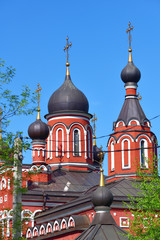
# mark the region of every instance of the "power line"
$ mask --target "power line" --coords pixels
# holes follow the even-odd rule
[[[115,134],[121,133],[123,132],[127,132],[134,128],[138,126],[142,126],[140,125],[135,125],[133,126],[132,126],[129,128],[128,129],[115,132],[105,135],[100,136],[95,138],[96,140],[99,139],[109,137]],[[74,140],[68,140],[70,141],[65,140],[61,141],[63,140],[54,140],[56,139],[49,140],[49,139],[46,141],[53,142],[65,142],[63,143],[68,142],[74,142]],[[159,117],[160,117],[160,113],[159,115],[157,115],[154,117],[148,120],[149,121],[153,120]],[[80,139],[79,142],[81,142],[86,141],[85,139]],[[32,138],[27,137],[24,138],[32,140],[30,139]],[[87,141],[88,141],[92,138],[87,138]],[[143,130],[140,129],[135,129],[141,131]],[[147,127],[146,125],[145,127]],[[145,132],[147,132],[146,130]],[[149,130],[148,132],[150,132]],[[93,138],[92,139],[93,141]]]
[[[98,152],[104,151],[102,152],[106,153],[116,152],[129,151],[134,151],[148,149],[155,149],[160,148],[160,146],[154,146],[152,147],[145,147],[141,148],[127,149],[109,150],[111,151],[107,150],[99,150]],[[49,150],[43,149],[45,150],[40,149],[36,149],[28,148],[28,150],[37,151],[43,151],[49,153],[47,152],[52,152],[67,153],[74,153],[76,152],[74,151],[69,151],[57,150],[59,151],[55,150]],[[93,153],[94,155],[94,152],[92,151],[77,151],[76,153],[87,153],[85,152],[89,153]]]

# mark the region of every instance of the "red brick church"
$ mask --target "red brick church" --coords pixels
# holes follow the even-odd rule
[[[92,199],[94,190],[99,191],[97,187],[100,181],[100,168],[102,157],[102,150],[96,146],[95,133],[91,125],[91,119],[95,120],[95,116],[89,113],[89,103],[86,96],[75,86],[71,79],[69,67],[68,54],[68,50],[70,45],[67,37],[67,59],[65,80],[58,90],[54,91],[49,100],[48,105],[48,112],[45,116],[47,124],[42,121],[40,115],[39,100],[38,103],[38,112],[36,121],[29,126],[28,132],[29,136],[32,140],[32,164],[23,164],[22,169],[23,180],[22,185],[27,187],[27,192],[22,195],[22,209],[21,218],[25,220],[23,234],[27,239],[93,239],[85,237],[83,233],[90,234],[96,230],[92,227],[98,225],[98,217],[94,218],[98,200]],[[140,105],[137,89],[141,75],[139,69],[133,64],[131,44],[129,44],[129,58],[127,64],[120,74],[126,91],[124,103],[117,119],[113,124],[113,132],[110,136],[108,142],[108,176],[105,176],[105,184],[113,196],[113,200],[107,200],[110,213],[115,222],[117,227],[114,231],[122,231],[129,228],[129,218],[134,218],[125,207],[123,202],[128,202],[128,194],[136,195],[138,190],[133,187],[132,183],[137,176],[135,167],[139,166],[149,172],[149,167],[147,159],[151,159],[156,152],[156,136],[150,129],[151,125]],[[10,177],[6,173],[1,175],[0,184],[0,219],[2,226],[2,234],[9,239],[11,235],[12,221],[13,197],[11,189],[13,188]],[[37,172],[29,177],[29,171]],[[131,29],[129,25],[129,37]],[[91,225],[92,221],[97,223]],[[40,89],[38,85],[38,95]]]

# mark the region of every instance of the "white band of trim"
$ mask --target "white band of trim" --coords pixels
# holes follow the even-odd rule
[[[130,96],[129,95],[125,96],[126,99],[130,99],[128,98],[134,99],[138,99],[137,95],[133,96]]]
[[[137,89],[137,86],[133,85],[131,86],[125,86],[125,89]]]
[[[58,163],[50,164],[49,163],[50,167],[54,167],[69,166],[83,167],[87,167],[93,170],[94,170],[97,168],[91,165],[92,164],[84,163],[74,163],[68,162],[66,163]]]

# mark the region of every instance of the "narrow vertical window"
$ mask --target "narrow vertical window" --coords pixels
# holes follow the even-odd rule
[[[64,155],[64,137],[63,128],[62,130],[61,128],[57,130],[56,133],[56,157],[59,157]]]
[[[91,143],[90,131],[88,129],[87,133],[88,131],[88,157],[91,158],[91,151],[90,147]]]
[[[128,146],[128,142],[126,139],[124,142],[124,167],[127,167],[128,165],[128,156],[129,158],[128,153],[129,149]]]
[[[114,143],[112,140],[111,145],[111,171],[114,171],[115,169],[114,156]]]
[[[75,156],[79,156],[79,133],[77,129],[75,130],[74,131],[74,154]]]
[[[130,168],[131,165],[130,160],[130,156],[131,158],[130,153],[130,141],[127,139],[123,139],[122,142],[122,169],[125,169]]]
[[[145,140],[141,140],[140,143],[140,164],[142,168],[144,167],[148,168],[147,157],[147,141]]]

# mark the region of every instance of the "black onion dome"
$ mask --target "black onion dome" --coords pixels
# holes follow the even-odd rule
[[[49,129],[46,123],[42,122],[41,119],[38,119],[30,125],[28,129],[28,133],[29,137],[33,140],[44,140],[48,137],[49,133]]]
[[[113,199],[113,196],[110,190],[108,189],[106,189],[108,188],[104,186],[100,186],[96,189],[97,190],[93,192],[92,198],[92,202],[96,208],[96,206],[107,206],[109,207],[112,203]]]
[[[64,82],[62,86],[52,94],[49,100],[48,107],[48,109],[49,113],[53,113],[59,111],[79,111],[83,112],[88,113],[89,108],[89,104],[87,99],[85,95],[77,88],[75,86],[72,82],[70,76],[71,75],[66,75],[65,81]]]
[[[121,74],[121,78],[124,83],[132,82],[136,83],[140,80],[141,76],[141,74],[139,70],[133,63],[134,62],[128,62],[128,63],[124,69],[122,70]]]

